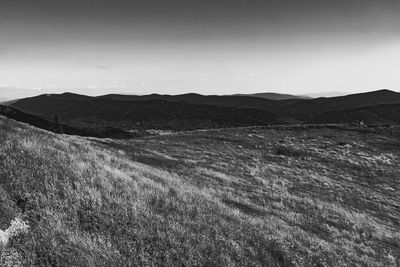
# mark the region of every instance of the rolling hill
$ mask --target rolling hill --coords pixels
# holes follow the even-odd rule
[[[73,135],[99,137],[126,138],[130,138],[135,137],[135,135],[126,131],[119,129],[111,127],[100,127],[96,128],[92,127],[78,128],[64,123],[60,123],[50,119],[45,119],[41,117],[34,115],[22,112],[14,108],[7,106],[0,105],[0,114],[8,118],[21,122],[26,123],[31,125],[48,131]]]
[[[388,90],[380,90],[372,92],[348,95],[344,96],[327,98],[319,98],[301,101],[288,106],[281,112],[286,116],[303,121],[308,121],[324,113],[332,111],[337,111],[349,109],[353,109],[370,106],[386,104],[393,104],[400,103],[400,93]]]
[[[98,98],[103,98],[108,99],[126,101],[138,101],[157,100],[161,100],[171,102],[184,102],[197,105],[208,105],[229,107],[238,108],[247,108],[265,110],[271,112],[278,112],[282,110],[286,105],[284,101],[276,101],[268,99],[249,96],[228,95],[224,96],[212,95],[203,95],[192,93],[188,94],[176,95],[165,95],[153,94],[140,96],[130,95],[118,95],[114,94],[101,96]]]
[[[360,133],[349,129],[309,128],[248,128],[181,132],[169,135],[126,140],[102,139],[53,134],[0,116],[0,264],[8,266],[277,266],[397,266],[400,258],[400,209],[399,189],[400,139],[367,131]]]
[[[263,98],[273,100],[285,100],[292,99],[290,100],[297,99],[311,99],[311,97],[306,96],[302,96],[287,94],[271,93],[264,93],[246,94],[236,94],[239,96],[247,96]]]
[[[327,123],[351,123],[364,121],[363,122],[368,125],[378,125],[382,124],[395,125],[400,125],[400,104],[389,104],[387,105],[379,105],[366,107],[355,109],[335,111],[325,113],[312,119],[310,122],[322,124]]]
[[[36,97],[23,99],[17,101],[11,106],[26,112],[53,119],[56,115],[60,117],[62,121],[75,126],[89,126],[93,125],[106,126],[108,125],[124,129],[170,129],[179,130],[205,128],[213,128],[258,125],[281,124],[292,123],[294,120],[282,117],[269,111],[257,109],[239,108],[224,106],[198,104],[194,105],[187,102],[173,102],[155,99],[151,100],[147,99],[142,101],[122,100],[117,100],[113,97],[91,97],[69,94],[64,94],[60,95],[41,95]]]
[[[207,96],[196,94],[172,95],[162,95],[154,94],[141,96],[131,95],[119,95],[113,94],[96,97],[92,97],[70,93],[45,95],[22,99],[12,102],[11,106],[20,110],[50,119],[57,115],[65,122],[78,127],[109,126],[126,129],[170,129],[179,130],[257,125],[310,123],[350,123],[361,120],[375,124],[397,123],[396,112],[385,111],[379,106],[400,103],[400,94],[389,90],[380,90],[372,92],[327,98],[271,100],[252,96]],[[347,110],[351,110],[377,106],[366,110],[363,114],[347,116]],[[375,115],[374,110],[381,110]]]
[[[312,98],[329,97],[335,97],[348,95],[351,93],[340,91],[325,91],[325,92],[307,93],[304,95]]]

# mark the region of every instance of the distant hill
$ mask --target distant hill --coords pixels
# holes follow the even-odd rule
[[[220,127],[230,127],[256,125],[283,124],[316,121],[325,121],[319,117],[324,114],[375,106],[382,105],[396,104],[400,103],[400,93],[388,90],[378,90],[378,91],[327,98],[272,100],[260,97],[235,95],[231,96],[205,95],[196,94],[166,95],[153,94],[140,96],[112,94],[94,97],[69,93],[59,94],[50,94],[17,100],[9,105],[22,111],[51,119],[57,114],[66,123],[79,127],[99,127],[110,126],[124,129],[151,128],[174,129],[178,130]],[[337,117],[330,115],[326,119],[328,123],[334,121],[338,123],[346,122],[350,119],[345,116]],[[383,115],[386,119],[391,122],[390,113]],[[381,117],[375,121],[382,121]]]
[[[43,96],[50,97],[55,99],[62,100],[72,100],[83,101],[92,99],[93,97],[85,95],[75,94],[76,93],[65,92],[67,93],[57,94],[50,94],[40,95]]]
[[[64,123],[58,123],[53,120],[49,119],[45,119],[41,117],[23,112],[16,109],[8,106],[0,105],[0,114],[8,118],[13,119],[20,122],[26,123],[31,125],[48,131],[67,134],[71,135],[75,135],[97,137],[127,138],[135,137],[134,135],[123,130],[111,127],[95,128],[80,128],[74,127]]]
[[[16,101],[18,100],[2,99],[4,100],[0,100],[0,105],[2,105],[6,106],[10,105]]]
[[[306,97],[290,98],[293,95],[285,95],[270,93],[264,95],[276,96],[276,98],[283,98],[288,97],[287,99],[279,100],[273,100],[260,97],[245,95],[221,96],[207,96],[195,94],[175,95],[177,96],[155,94],[142,96],[116,95],[107,95],[99,97],[104,98],[125,101],[144,101],[154,99],[163,100],[173,102],[185,102],[193,104],[201,104],[242,108],[250,108],[270,111],[285,117],[289,117],[297,121],[309,121],[318,116],[326,112],[360,108],[370,106],[379,105],[400,103],[400,93],[388,90],[378,90],[378,91],[356,94],[325,98],[326,97],[311,99]]]
[[[135,97],[130,95],[122,101],[119,95],[114,95],[99,97],[89,97],[69,94],[63,95],[43,95],[19,100],[12,104],[12,106],[26,112],[50,118],[58,115],[62,121],[72,125],[81,127],[106,126],[111,126],[126,129],[150,129],[148,128],[181,130],[192,129],[245,126],[254,125],[286,124],[295,122],[294,120],[286,118],[268,111],[259,109],[241,108],[229,107],[221,105],[215,105],[193,104],[186,102],[167,101],[158,99],[152,100],[132,101]],[[203,99],[204,95],[199,97],[194,95],[195,99]],[[209,98],[216,99],[221,102],[221,98]],[[191,96],[186,96],[185,99],[190,99]],[[242,103],[236,99],[238,104]]]
[[[370,106],[386,104],[393,104],[400,103],[400,93],[388,90],[379,90],[377,91],[336,97],[326,98],[320,98],[305,100],[289,105],[283,110],[281,114],[303,121],[308,121],[326,112],[360,108]]]
[[[311,97],[307,96],[300,96],[288,94],[270,93],[257,93],[253,94],[237,94],[237,96],[246,96],[263,98],[271,100],[280,100],[297,99],[311,99]]]
[[[328,97],[335,97],[348,95],[351,93],[339,91],[329,91],[327,92],[323,92],[311,93],[307,93],[303,95],[306,96],[307,96],[311,98]]]
[[[37,88],[21,88],[13,86],[12,85],[8,86],[0,85],[0,98],[0,102],[25,97],[29,97],[37,95],[42,93],[41,89]]]
[[[249,96],[228,95],[224,96],[214,95],[205,95],[190,93],[191,94],[171,95],[167,95],[153,94],[140,96],[132,95],[122,95],[114,94],[106,95],[98,97],[99,98],[116,100],[123,101],[138,101],[157,100],[161,100],[171,102],[184,102],[197,105],[208,105],[241,108],[259,109],[279,113],[286,105],[285,103],[268,99]]]
[[[364,121],[363,122],[368,125],[378,125],[389,124],[391,125],[396,124],[400,124],[400,104],[389,104],[387,105],[379,105],[360,108],[356,109],[337,111],[328,112],[314,118],[311,122],[316,123],[351,123]]]

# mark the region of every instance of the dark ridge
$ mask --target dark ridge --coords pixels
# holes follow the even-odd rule
[[[46,94],[38,96],[38,97],[43,96],[52,97],[60,99],[64,99],[81,100],[87,100],[93,98],[93,97],[78,94],[69,92],[64,92],[66,93],[58,94]]]
[[[140,96],[134,95],[116,95],[116,94],[100,96],[96,98],[98,98],[122,101],[137,101],[160,100],[171,102],[185,102],[190,104],[199,105],[208,105],[230,107],[237,108],[241,108],[256,109],[265,110],[271,112],[280,113],[281,111],[286,105],[284,102],[271,100],[263,98],[248,96],[226,95],[228,96],[210,95],[204,95],[192,93],[187,94],[175,95],[167,95],[153,94]]]
[[[400,104],[388,104],[384,105],[379,105],[347,110],[327,112],[320,115],[314,118],[309,122],[313,123],[318,123],[322,124],[329,123],[363,123],[367,125],[396,125],[400,124]]]
[[[0,105],[0,114],[8,118],[21,122],[29,124],[35,127],[39,128],[56,133],[61,133],[71,135],[77,135],[82,136],[104,138],[108,137],[113,138],[130,138],[135,137],[134,135],[118,128],[108,127],[96,129],[82,128],[77,128],[64,123],[58,123],[55,121],[48,120],[34,115],[22,112],[14,108],[7,106]]]
[[[283,124],[294,123],[294,120],[280,116],[274,113],[263,110],[251,108],[239,108],[223,106],[199,104],[193,104],[183,101],[179,102],[155,99],[143,101],[132,101],[116,100],[103,97],[89,98],[85,100],[77,100],[74,98],[63,98],[59,95],[55,96],[50,95],[37,97],[22,99],[11,105],[25,112],[52,119],[57,115],[64,121],[69,124],[78,127],[99,127],[110,126],[127,130],[155,128],[153,129],[161,129],[186,130],[191,129],[215,128],[260,125]],[[192,94],[189,96],[198,97]]]
[[[246,94],[235,94],[238,96],[247,96],[263,98],[271,100],[285,100],[304,99],[311,99],[311,97],[305,96],[300,96],[296,95],[286,94],[273,93],[269,92],[270,93],[264,93]]]
[[[320,98],[305,100],[289,105],[283,110],[282,114],[303,121],[309,121],[318,116],[326,112],[360,108],[363,107],[379,105],[400,103],[400,93],[399,93],[385,89],[371,92],[328,98]]]
[[[400,103],[400,93],[385,89],[372,92],[327,98],[271,100],[252,96],[234,96],[202,95],[193,93],[178,95],[166,95],[154,94],[141,96],[112,94],[96,97],[85,96],[71,93],[42,95],[18,100],[9,105],[24,112],[37,115],[49,119],[53,119],[55,115],[59,115],[67,124],[79,127],[101,127],[110,126],[129,130],[146,128],[171,129],[181,130],[220,127],[230,127],[260,125],[285,124],[320,121],[324,123],[346,123],[360,115],[347,117],[341,111],[383,105]],[[383,121],[396,123],[396,119],[392,120],[389,112],[378,118],[373,113],[367,121],[364,115],[362,120],[376,123]],[[343,114],[335,119],[333,114],[328,118],[318,117],[330,112]]]

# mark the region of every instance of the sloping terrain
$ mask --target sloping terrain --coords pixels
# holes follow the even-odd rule
[[[112,100],[136,101],[159,100],[167,101],[172,102],[184,102],[196,105],[208,105],[228,107],[247,109],[247,108],[263,110],[271,112],[278,112],[282,110],[285,106],[285,102],[272,100],[265,98],[260,98],[251,96],[241,95],[226,95],[222,96],[216,95],[203,95],[192,93],[187,94],[177,95],[163,95],[155,94],[140,96],[136,96],[116,95],[114,94],[102,96],[99,98],[114,99]]]
[[[95,98],[68,94],[66,98],[62,95],[43,95],[36,97],[19,100],[11,106],[33,114],[52,118],[57,115],[64,121],[75,126],[108,125],[124,129],[147,128],[168,129],[183,130],[188,129],[209,128],[277,124],[285,124],[294,121],[264,110],[252,109],[242,109],[230,107],[210,105],[195,105],[184,102],[170,102],[162,100],[130,101],[115,100],[106,98]]]
[[[0,229],[6,232],[17,224],[22,230],[0,246],[2,261],[32,265],[103,266],[140,265],[277,266],[336,266],[351,265],[374,266],[395,266],[400,263],[400,180],[400,129],[393,129],[384,135],[373,129],[320,128],[245,128],[183,132],[131,140],[95,139],[53,134],[0,117]]]
[[[255,97],[264,98],[272,100],[280,100],[297,99],[311,99],[311,97],[305,96],[301,96],[288,94],[270,93],[256,93],[254,94],[236,94],[239,96],[250,96]]]
[[[369,106],[400,103],[400,93],[388,90],[379,90],[377,91],[336,97],[326,98],[319,98],[301,101],[293,104],[286,107],[281,114],[283,114],[289,117],[303,121],[309,121],[318,116],[326,112],[360,108]]]
[[[140,96],[134,95],[123,95],[113,94],[95,97],[91,97],[69,93],[60,94],[42,95],[30,98],[21,99],[14,103],[13,106],[22,110],[36,113],[41,110],[40,103],[46,103],[49,107],[54,108],[47,103],[50,100],[63,100],[66,106],[71,100],[83,101],[92,100],[100,100],[119,101],[115,103],[120,103],[121,101],[128,102],[144,102],[152,100],[175,102],[197,105],[206,105],[226,107],[246,109],[258,109],[271,112],[280,111],[285,106],[285,102],[247,96],[220,96],[193,94],[195,93],[178,95],[165,95],[153,94]]]
[[[352,123],[361,118],[365,121],[369,114],[371,117],[367,119],[375,124],[395,123],[398,121],[395,113],[379,106],[393,104],[400,104],[400,94],[389,90],[377,90],[379,91],[328,98],[271,100],[262,97],[234,95],[230,96],[207,96],[196,94],[172,95],[162,95],[154,94],[141,96],[112,94],[96,97],[92,97],[67,93],[56,95],[41,95],[36,97],[21,99],[11,103],[11,106],[28,113],[51,118],[57,115],[67,122],[79,127],[110,126],[126,129],[149,128],[182,130],[208,128],[282,124],[313,123]],[[376,106],[376,108],[366,109],[355,114],[352,110]]]
[[[365,124],[372,125],[386,124],[391,125],[400,125],[400,104],[391,104],[389,105],[380,105],[365,107],[357,109],[345,110],[328,112],[316,117],[311,120],[312,123],[343,123],[364,122]]]
[[[13,100],[6,99],[2,100],[0,98],[0,104],[5,106],[9,106],[16,101],[17,101],[17,99]]]
[[[71,126],[66,124],[60,123],[50,119],[45,119],[41,117],[26,113],[20,111],[14,108],[7,106],[0,105],[0,115],[13,119],[20,122],[27,123],[33,126],[49,131],[63,133],[71,135],[75,135],[97,137],[127,138],[135,137],[135,135],[126,131],[119,129],[111,127],[95,128],[89,128],[87,127],[83,128],[79,128]]]

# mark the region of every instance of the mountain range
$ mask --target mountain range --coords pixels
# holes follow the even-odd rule
[[[14,108],[52,120],[56,115],[64,122],[77,127],[85,127],[94,126],[98,127],[111,126],[129,130],[133,129],[154,128],[181,130],[204,128],[214,128],[259,125],[282,124],[295,123],[293,120],[268,111],[268,105],[264,109],[258,108],[248,108],[252,103],[240,102],[235,98],[232,102],[223,97],[219,98],[211,104],[202,104],[210,97],[188,95],[188,100],[183,96],[177,96],[177,99],[166,100],[173,96],[156,98],[155,94],[138,98],[134,96],[109,95],[98,97],[91,97],[67,93],[59,95],[44,95],[18,100],[10,105]],[[269,104],[268,100],[261,99],[254,103],[263,102]]]
[[[214,95],[187,94],[177,95],[165,95],[153,94],[140,96],[112,94],[94,97],[70,93],[56,94],[46,94],[9,102],[9,106],[22,112],[35,115],[53,122],[55,116],[59,117],[62,122],[78,129],[97,129],[105,127],[111,127],[124,130],[147,129],[161,129],[182,130],[260,125],[314,123],[318,124],[333,123],[353,123],[363,121],[368,124],[400,124],[400,93],[384,89],[371,92],[336,97],[304,98],[300,97],[290,98],[286,95],[279,96],[275,95],[276,100],[266,98],[270,94],[238,95],[228,95],[224,96]]]
[[[377,91],[336,97],[324,98],[317,98],[294,103],[283,110],[282,113],[290,117],[303,121],[308,121],[327,112],[348,110],[370,106],[400,103],[400,93],[388,90],[379,90]]]

